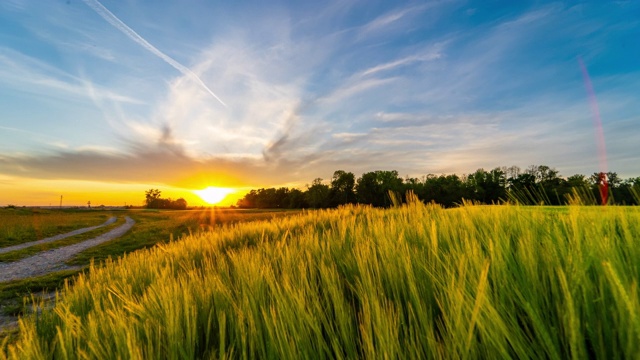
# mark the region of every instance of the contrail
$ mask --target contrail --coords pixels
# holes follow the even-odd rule
[[[124,23],[97,0],[83,0],[85,4],[92,8],[95,12],[117,29],[121,31],[131,39],[173,67],[184,75],[188,76],[199,84],[220,103],[226,107],[228,106],[191,70],[165,54],[148,42]]]

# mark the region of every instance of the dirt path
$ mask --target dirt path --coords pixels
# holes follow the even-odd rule
[[[0,248],[0,254],[23,249],[29,247],[40,244],[48,243],[84,233],[112,224],[116,221],[116,217],[112,217],[104,223],[100,225],[78,229],[70,232],[43,239],[12,246]]]
[[[39,253],[38,254],[15,262],[7,263],[0,263],[0,282],[4,282],[48,274],[48,273],[70,268],[64,263],[78,253],[85,250],[123,235],[134,225],[135,221],[127,216],[125,224],[95,238],[71,245]]]

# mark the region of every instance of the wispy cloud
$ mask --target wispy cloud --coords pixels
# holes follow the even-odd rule
[[[9,9],[22,10],[26,8],[26,3],[25,5],[26,0],[4,0],[0,5],[1,6],[9,8]]]
[[[84,81],[76,76],[63,71],[48,64],[42,61],[5,47],[0,47],[0,82],[3,82],[13,89],[55,97],[60,97],[67,98],[71,95],[81,99],[86,99],[87,95]],[[111,100],[111,101],[135,104],[141,104],[140,100],[114,92],[108,89],[102,87],[94,86],[93,95],[98,98]]]
[[[394,24],[401,23],[401,20],[409,15],[418,13],[425,10],[430,5],[426,4],[425,5],[413,6],[400,9],[395,9],[381,15],[370,21],[361,27],[358,32],[358,38],[364,38],[373,34],[379,33],[384,31]]]
[[[560,4],[535,6],[504,13],[500,18],[475,20],[487,14],[481,6],[473,15],[453,6],[441,11],[438,2],[416,7],[386,4],[363,20],[360,3],[336,1],[330,9],[300,6],[290,11],[243,13],[244,28],[235,27],[238,20],[231,15],[228,29],[183,45],[191,64],[168,78],[163,62],[142,70],[136,49],[145,49],[169,64],[174,61],[157,48],[174,48],[163,43],[152,46],[95,0],[82,0],[107,21],[104,28],[89,29],[99,17],[92,16],[69,41],[80,50],[95,39],[115,40],[97,44],[119,61],[106,61],[94,52],[74,70],[42,62],[19,51],[0,53],[0,81],[13,89],[56,98],[65,96],[94,102],[93,112],[105,118],[120,138],[95,145],[88,136],[78,145],[64,136],[46,141],[54,148],[39,156],[3,152],[0,173],[49,178],[85,177],[115,181],[146,181],[179,184],[191,173],[200,174],[211,182],[227,173],[248,185],[263,186],[308,182],[317,177],[327,177],[338,168],[360,173],[380,169],[396,169],[403,175],[419,176],[429,173],[468,173],[479,167],[544,164],[558,167],[564,175],[594,171],[595,149],[592,126],[575,56],[587,51],[586,63],[606,56],[601,47],[607,28],[595,21],[584,21]],[[613,170],[624,164],[634,176],[638,127],[633,90],[638,87],[638,75],[625,72],[612,76],[594,75],[594,82],[602,112],[605,136],[615,138],[610,149]],[[213,84],[229,106],[221,108],[201,84]],[[194,27],[208,28],[220,25],[211,19],[199,24],[194,16]],[[108,75],[89,66],[95,61],[110,67]],[[112,25],[135,41],[123,41]],[[73,16],[92,11],[83,4]],[[456,17],[472,16],[473,27]],[[56,47],[63,58],[68,44]],[[22,129],[19,125],[1,123],[5,128]],[[35,125],[23,130],[37,132]]]
[[[409,56],[389,62],[377,65],[366,70],[362,72],[362,76],[371,75],[377,73],[394,69],[400,67],[410,65],[417,62],[428,61],[442,58],[442,54],[439,52],[434,52],[424,55],[415,55]]]
[[[187,76],[198,84],[225,107],[228,106],[203,82],[199,76],[187,67],[181,64],[158,49],[147,41],[123,22],[105,7],[98,0],[82,0],[91,8],[113,26],[134,41],[170,65],[183,74]]]

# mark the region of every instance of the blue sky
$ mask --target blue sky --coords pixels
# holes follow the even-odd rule
[[[625,177],[640,176],[640,16],[640,3],[633,1],[546,2],[542,1],[402,1],[256,2],[187,1],[5,0],[0,3],[0,185],[8,189],[27,180],[97,182],[119,184],[162,184],[175,187],[241,184],[245,186],[303,185],[318,177],[328,179],[337,168],[360,174],[377,169],[397,169],[401,175],[419,176],[431,173],[466,173],[498,166],[545,164],[556,168],[563,176],[600,171],[593,117],[578,59],[584,62],[595,91],[606,141],[608,169]]]

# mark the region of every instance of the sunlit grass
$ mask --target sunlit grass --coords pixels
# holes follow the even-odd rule
[[[269,219],[301,213],[297,210],[289,211],[260,210],[239,210],[211,208],[191,211],[143,210],[119,211],[112,213],[119,216],[119,220],[114,224],[90,232],[49,243],[34,246],[0,255],[0,261],[5,262],[18,260],[38,252],[72,244],[94,237],[122,224],[125,214],[136,219],[136,224],[132,229],[121,237],[81,252],[66,263],[78,270],[56,272],[44,276],[0,284],[0,315],[24,314],[23,298],[39,297],[44,293],[50,293],[61,287],[65,278],[71,278],[87,266],[93,261],[99,267],[105,259],[114,258],[130,252],[179,239],[186,235],[213,230],[223,225],[265,219]],[[77,216],[76,223],[86,218],[87,211],[75,211],[61,210]],[[24,214],[43,211],[39,209],[17,209]],[[47,215],[58,211],[43,210]],[[4,335],[0,333],[0,343]]]
[[[37,240],[67,232],[84,227],[99,225],[111,217],[111,213],[99,211],[48,210],[33,208],[9,208],[5,209],[0,209],[0,247],[6,247],[23,243]]]
[[[0,262],[13,262],[36,254],[42,252],[74,244],[94,238],[124,224],[125,222],[125,218],[121,217],[111,224],[77,235],[64,238],[53,242],[38,244],[22,249],[0,254]]]
[[[9,358],[364,358],[633,358],[640,353],[640,321],[637,285],[640,273],[640,213],[637,208],[572,206],[560,211],[512,206],[466,206],[451,210],[414,204],[385,210],[357,207],[307,213],[268,222],[239,224],[211,232],[201,232],[177,241],[127,255],[78,277],[72,287],[67,287],[55,309],[23,320],[18,342],[4,347]]]

